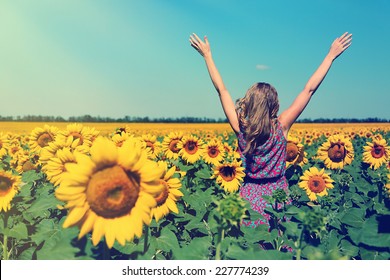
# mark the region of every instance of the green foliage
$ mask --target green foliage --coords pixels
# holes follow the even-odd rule
[[[270,225],[260,225],[256,227],[243,226],[241,222],[258,220],[261,216],[240,199],[238,194],[227,194],[211,177],[213,171],[211,166],[199,161],[191,165],[179,160],[173,160],[169,163],[187,174],[181,178],[183,196],[177,203],[179,214],[171,213],[157,223],[153,220],[149,227],[145,227],[143,235],[122,246],[116,242],[112,248],[108,250],[104,240],[96,246],[92,246],[90,233],[78,240],[78,227],[64,229],[62,225],[67,214],[67,210],[61,210],[62,203],[54,197],[54,187],[40,170],[23,172],[22,180],[24,184],[13,200],[11,210],[7,212],[0,212],[0,237],[3,259],[129,259],[170,260],[253,259],[290,260],[295,259],[328,260],[350,259],[369,260],[380,259],[385,260],[390,258],[389,197],[385,195],[384,185],[387,180],[388,171],[384,166],[374,171],[361,162],[363,146],[367,140],[363,137],[354,141],[355,160],[342,170],[326,170],[334,181],[334,188],[328,191],[328,196],[321,197],[315,202],[310,202],[305,192],[297,186],[305,170],[312,166],[324,168],[324,164],[314,157],[320,144],[326,139],[322,138],[306,148],[309,162],[304,166],[290,166],[286,171],[286,176],[289,182],[289,192],[277,191],[267,198],[269,205],[265,212],[270,215]],[[0,165],[0,169],[10,169],[9,157],[4,157]]]

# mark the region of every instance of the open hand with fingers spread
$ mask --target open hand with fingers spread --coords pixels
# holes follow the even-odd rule
[[[211,52],[210,45],[206,36],[204,36],[204,43],[194,32],[190,37],[189,41],[190,41],[192,47],[195,49],[205,58],[209,56],[211,56]]]
[[[352,41],[352,34],[350,34],[347,32],[346,32],[340,37],[335,39],[330,48],[329,53],[329,54],[333,61],[335,59],[341,54],[351,45]]]

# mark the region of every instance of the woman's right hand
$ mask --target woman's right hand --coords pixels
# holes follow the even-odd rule
[[[333,60],[337,58],[340,55],[351,45],[352,41],[352,34],[350,34],[347,32],[346,32],[340,37],[335,39],[330,48],[329,53],[329,54],[332,59]]]
[[[204,36],[204,43],[194,32],[190,37],[189,41],[190,41],[192,47],[196,50],[205,58],[209,56],[211,56],[211,52],[210,45],[206,36]]]

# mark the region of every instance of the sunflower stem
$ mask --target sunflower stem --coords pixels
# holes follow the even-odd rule
[[[383,183],[377,183],[378,191],[378,202],[381,203],[382,203],[383,199]]]
[[[298,246],[296,247],[298,247],[296,256],[296,260],[301,260],[302,243],[303,235],[305,227],[304,227],[301,232],[300,235],[298,242]]]
[[[145,226],[144,229],[144,245],[143,254],[145,254],[147,252],[148,248],[149,231],[149,226]]]
[[[110,249],[108,247],[107,242],[103,242],[103,258],[104,260],[108,260],[111,259],[110,253]]]
[[[7,247],[8,241],[8,236],[4,234],[3,239],[3,256],[2,260],[7,260],[9,259],[8,246]]]
[[[219,227],[217,239],[216,252],[215,259],[217,260],[221,260],[221,245],[222,241],[224,238],[224,229],[221,227]]]
[[[9,256],[10,254],[8,250],[8,237],[5,233],[3,236],[3,255],[2,260],[9,260]],[[8,212],[5,212],[4,219],[4,229],[8,228],[7,227],[9,215]]]

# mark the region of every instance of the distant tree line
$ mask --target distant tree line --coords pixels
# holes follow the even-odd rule
[[[78,116],[72,116],[68,118],[65,118],[58,116],[26,115],[27,116],[0,116],[0,121],[30,122],[78,122],[103,123],[105,122],[110,123],[114,122],[123,123],[140,123],[138,122],[147,123],[224,123],[228,121],[223,118],[216,119],[212,118],[202,117],[166,117],[154,118],[148,117],[126,116],[122,118],[118,118],[95,116],[88,115]]]
[[[331,118],[333,119],[327,118],[309,119],[307,118],[299,120],[297,120],[297,123],[389,123],[390,119],[386,119],[374,117],[371,117],[367,118],[360,118],[362,119],[354,118]]]
[[[78,122],[102,123],[106,122],[131,123],[203,123],[227,123],[227,118],[217,118],[219,119],[203,117],[168,117],[152,118],[148,117],[126,116],[122,118],[116,118],[86,115],[80,116],[72,116],[68,118],[64,118],[60,116],[45,116],[39,115],[13,116],[0,116],[0,121],[30,122]],[[356,118],[324,118],[312,119],[306,118],[298,120],[297,123],[389,123],[390,119],[386,119],[374,117],[364,118],[360,119]]]

